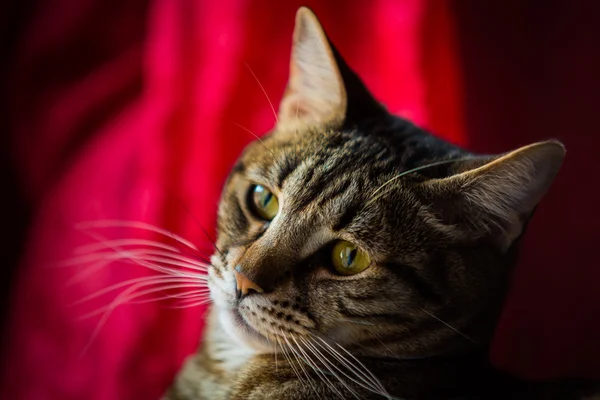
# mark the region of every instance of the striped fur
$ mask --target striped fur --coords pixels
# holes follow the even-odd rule
[[[297,15],[290,81],[274,130],[245,149],[226,183],[219,208],[217,252],[212,259],[210,286],[214,302],[199,352],[187,361],[166,398],[173,399],[275,399],[386,398],[436,399],[453,398],[508,398],[507,391],[518,387],[523,398],[533,398],[528,388],[490,370],[485,355],[505,292],[517,242],[532,211],[550,185],[562,161],[565,149],[557,142],[543,142],[500,156],[477,156],[437,138],[408,121],[389,114],[371,96],[328,41],[312,12],[302,8]],[[352,276],[337,275],[331,267],[331,245],[342,238],[356,244],[368,252],[373,263],[367,270]],[[268,223],[255,216],[249,205],[249,192],[253,184],[263,185],[279,198],[280,212]],[[266,290],[237,299],[233,269],[240,264],[247,276]],[[337,355],[326,346],[338,349]]]

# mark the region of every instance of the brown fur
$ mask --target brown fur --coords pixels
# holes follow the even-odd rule
[[[549,187],[563,160],[564,148],[556,141],[534,144],[501,156],[477,156],[432,136],[407,121],[391,115],[375,101],[330,43],[312,12],[303,8],[297,14],[289,85],[280,108],[278,124],[270,134],[248,146],[234,168],[224,188],[219,210],[217,252],[213,257],[209,283],[213,300],[209,321],[199,352],[188,360],[167,395],[167,399],[249,399],[384,398],[364,376],[374,375],[392,398],[429,399],[460,398],[534,398],[530,387],[492,370],[486,362],[486,352],[504,296],[518,240],[534,208]],[[331,265],[331,245],[337,240],[351,241],[369,253],[373,265],[352,277],[336,274]],[[265,186],[279,198],[280,211],[273,221],[267,222],[253,214],[247,196],[253,184]],[[238,297],[234,268],[265,290]],[[327,351],[326,343],[339,351],[337,355]],[[409,170],[437,163],[414,172]]]

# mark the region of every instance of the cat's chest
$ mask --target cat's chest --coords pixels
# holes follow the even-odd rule
[[[221,327],[215,312],[211,310],[208,317],[206,329],[198,352],[187,359],[179,373],[173,385],[165,399],[219,399],[228,398],[232,389],[241,370],[252,362],[255,352],[246,346],[242,346],[234,341]]]
[[[241,346],[230,339],[222,333],[219,338],[211,343],[207,348],[207,358],[205,361],[213,364],[212,368],[222,370],[225,374],[234,373],[246,365],[255,354],[256,353],[245,346]]]

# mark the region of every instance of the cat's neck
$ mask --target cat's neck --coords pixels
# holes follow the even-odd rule
[[[232,373],[238,370],[243,366],[254,356],[258,354],[257,350],[238,341],[231,336],[222,325],[222,322],[219,316],[219,311],[216,306],[212,306],[209,312],[206,329],[199,351],[210,359],[210,363],[215,367],[223,370],[223,372]]]
[[[485,354],[481,352],[467,355],[443,356],[434,356],[415,358],[383,358],[358,356],[359,361],[390,388],[390,392],[406,392],[408,387],[413,387],[417,390],[437,388],[440,392],[460,392],[462,388],[473,384],[473,377],[477,376],[480,382],[488,382],[490,376]],[[225,382],[251,363],[255,357],[266,356],[251,347],[242,345],[223,328],[219,315],[219,310],[214,306],[210,312],[203,341],[199,350],[198,358],[204,369],[211,374],[218,380]],[[279,364],[290,362],[283,357],[279,357]],[[419,385],[410,385],[411,382],[419,382]]]
[[[469,399],[503,399],[508,398],[523,399],[540,398],[533,395],[537,392],[537,385],[527,384],[495,370],[489,363],[486,348],[466,354],[444,355],[410,359],[402,358],[383,358],[358,356],[357,360],[375,376],[379,379],[390,394],[404,398]],[[187,362],[179,377],[180,386],[203,394],[204,398],[214,398],[215,393],[222,393],[226,398],[234,383],[241,377],[253,376],[249,371],[258,366],[275,369],[277,364],[270,361],[270,357],[275,355],[262,354],[248,346],[242,346],[222,328],[217,310],[213,307],[209,314],[205,334],[198,353]],[[290,361],[283,357],[279,357],[278,362],[280,373]],[[258,376],[266,374],[268,370],[262,370]],[[489,388],[495,388],[492,394]],[[315,375],[314,379],[320,378]],[[561,398],[572,398],[567,396]]]

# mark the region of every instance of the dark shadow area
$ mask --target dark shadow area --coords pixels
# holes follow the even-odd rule
[[[31,209],[24,196],[23,189],[20,185],[14,159],[13,146],[9,133],[12,128],[11,110],[12,106],[9,77],[14,66],[12,62],[27,21],[32,14],[36,4],[36,0],[6,1],[0,7],[0,75],[2,79],[0,83],[0,188],[0,208],[2,215],[2,232],[0,239],[0,343],[4,343],[4,338],[13,281],[22,253],[30,218]]]
[[[537,141],[553,138],[561,140],[567,148],[565,163],[553,187],[542,202],[525,235],[524,249],[492,352],[492,357],[498,366],[532,378],[559,376],[566,371],[581,377],[600,370],[600,351],[598,344],[581,337],[581,329],[586,329],[586,338],[600,337],[600,310],[597,285],[600,275],[597,257],[600,193],[597,183],[600,172],[600,128],[598,124],[600,98],[600,1],[496,1],[462,0],[454,3],[463,66],[466,119],[469,145],[472,150],[487,153],[503,152]],[[574,365],[573,360],[585,360]]]

